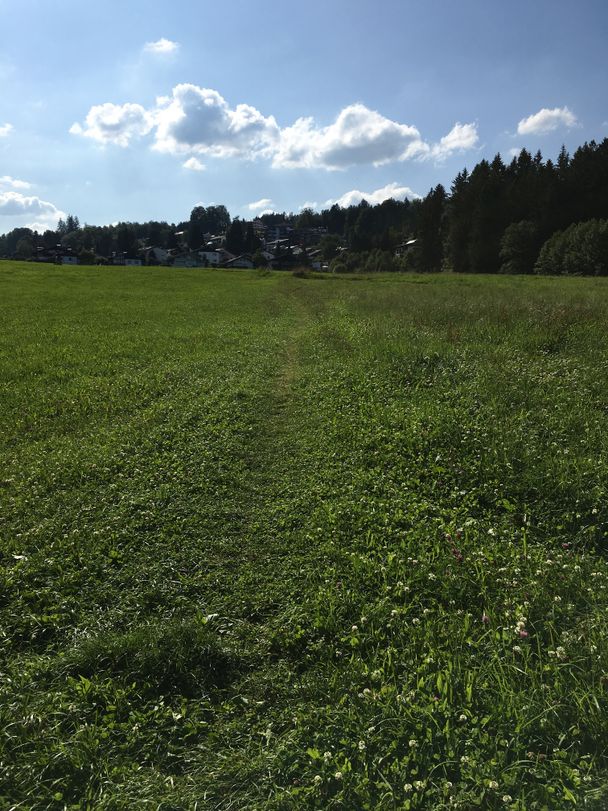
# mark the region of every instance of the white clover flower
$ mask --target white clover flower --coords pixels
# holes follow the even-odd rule
[[[334,776],[336,780],[342,780],[343,776],[343,774],[341,771],[337,771]]]
[[[555,654],[558,659],[563,660],[567,658],[566,652],[564,648],[560,646],[555,649]]]
[[[415,625],[419,625],[420,623],[420,619],[418,618],[413,618],[412,620],[412,624]]]
[[[365,741],[361,740],[360,740],[358,744],[358,747],[360,751],[365,751],[366,749],[366,745]]]
[[[405,783],[403,788],[405,793],[410,793],[413,789],[413,785],[409,783]]]
[[[354,634],[355,633],[358,631],[358,626],[356,625],[352,625],[351,630]]]
[[[418,743],[416,739],[413,739],[409,740],[409,746],[410,748],[414,748],[418,746]]]
[[[371,675],[372,680],[377,682],[382,680],[382,676],[383,674],[381,670],[377,669],[377,670],[373,671]]]
[[[511,795],[505,794],[507,795],[503,795],[502,799],[503,803],[508,804],[512,803],[512,799]]]
[[[463,723],[467,721],[468,719],[466,715],[465,714],[461,714],[459,717],[459,722]]]
[[[496,790],[500,787],[499,786],[498,782],[491,780],[490,782],[489,780],[488,787],[492,790]]]
[[[319,785],[323,782],[323,780],[322,776],[317,774],[314,778],[313,780],[314,784]]]
[[[330,751],[326,751],[324,754],[324,761],[327,762],[332,759],[332,754]]]
[[[512,648],[513,652],[517,654],[521,654],[522,653],[522,649],[520,646],[516,645]]]

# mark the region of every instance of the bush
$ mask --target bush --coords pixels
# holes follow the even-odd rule
[[[566,275],[608,275],[608,220],[592,220],[573,224],[565,230],[555,233],[544,243],[533,271],[539,274]]]

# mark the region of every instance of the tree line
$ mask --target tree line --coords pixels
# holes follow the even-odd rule
[[[598,144],[594,140],[579,147],[571,157],[563,146],[555,161],[523,149],[507,164],[498,153],[492,161],[482,160],[469,172],[466,168],[455,177],[449,192],[440,184],[432,188],[423,199],[398,201],[391,198],[375,206],[365,201],[344,208],[336,204],[319,212],[307,208],[297,214],[284,212],[263,215],[259,218],[266,226],[284,222],[292,226],[294,243],[305,229],[325,229],[318,248],[334,270],[412,270],[422,272],[451,271],[477,273],[555,273],[608,274],[607,238],[608,228],[608,138]],[[231,216],[224,205],[194,207],[188,220],[177,223],[152,221],[143,223],[124,222],[107,226],[82,225],[74,214],[60,221],[56,229],[40,233],[20,227],[0,237],[0,255],[28,259],[41,250],[66,249],[90,261],[117,253],[134,255],[144,246],[177,250],[202,248],[208,234],[224,235],[225,246],[231,253],[256,252],[262,246],[250,223]],[[398,246],[416,240],[400,252]]]

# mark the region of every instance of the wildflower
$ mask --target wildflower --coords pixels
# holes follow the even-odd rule
[[[558,659],[563,661],[567,658],[565,649],[560,646],[555,649],[555,654]]]
[[[418,746],[418,743],[416,739],[413,739],[409,740],[409,746],[410,748],[414,748]]]
[[[391,616],[394,617],[398,615],[398,610],[394,609],[391,612]]]
[[[377,682],[382,680],[382,671],[378,669],[378,670],[373,671],[371,675],[372,680]]]
[[[331,760],[332,754],[330,751],[326,751],[324,754],[324,761],[327,762],[330,760]]]
[[[435,574],[431,572],[431,573],[428,574],[428,579],[432,581],[436,580],[437,579]]]
[[[323,780],[321,775],[315,775],[313,781],[315,785],[319,785],[321,784]]]
[[[337,771],[334,776],[336,780],[342,780],[343,776],[343,774],[341,771]]]
[[[553,599],[555,600],[553,601],[557,603],[561,602],[561,596],[557,595],[555,595]]]
[[[459,722],[463,723],[467,721],[468,720],[466,715],[465,714],[461,714],[459,717]]]
[[[512,799],[511,795],[505,794],[507,795],[503,795],[502,799],[503,803],[508,804],[512,803]]]
[[[425,786],[425,782],[420,780],[416,780],[418,781],[414,781],[414,787],[418,790],[422,790]]]
[[[365,751],[366,749],[366,745],[365,741],[361,740],[360,740],[358,744],[358,747],[360,751]]]
[[[486,612],[484,610],[482,614],[481,620],[483,624],[487,624],[490,622],[490,618]]]
[[[356,625],[352,625],[351,630],[354,634],[355,633],[358,631],[358,626]]]
[[[512,648],[513,652],[517,654],[521,654],[522,652],[522,650],[520,646],[516,645]]]
[[[500,787],[499,786],[498,782],[492,780],[490,781],[489,782],[488,787],[492,790],[496,790]]]
[[[412,620],[412,624],[415,625],[419,625],[420,623],[420,619],[418,618],[413,618]]]
[[[409,783],[406,783],[403,788],[405,793],[410,793],[413,789],[413,785]]]

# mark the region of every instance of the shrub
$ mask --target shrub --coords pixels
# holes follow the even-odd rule
[[[534,268],[535,273],[542,274],[565,275],[608,275],[608,220],[591,220],[573,224],[563,231],[555,233],[544,243]]]

